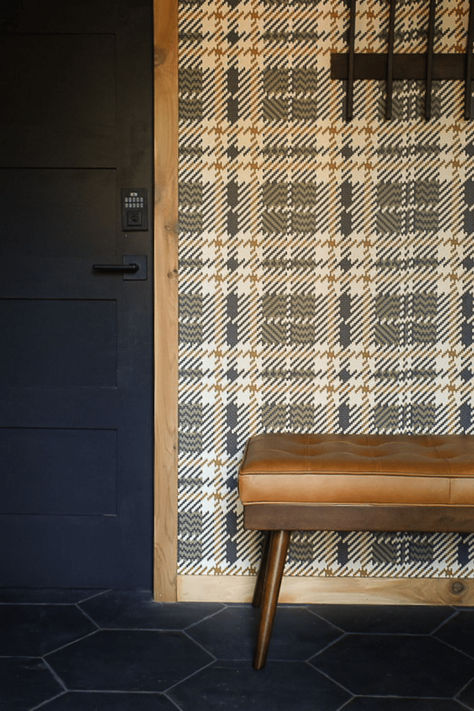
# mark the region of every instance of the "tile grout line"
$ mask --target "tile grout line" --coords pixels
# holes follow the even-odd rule
[[[316,656],[317,656],[331,647],[335,644],[343,639],[348,636],[348,633],[342,632],[337,638],[329,642],[323,647],[316,652],[305,659],[302,661],[308,662]]]
[[[207,649],[198,641],[194,639],[191,635],[186,632],[186,630],[182,630],[183,634],[193,643],[203,650],[206,654],[210,655],[213,659],[213,661],[217,661],[217,657],[211,652]]]
[[[169,702],[172,703],[175,708],[179,710],[177,711],[183,711],[182,707],[170,696],[169,696],[167,692],[163,692],[163,696],[168,699]]]
[[[67,691],[67,687],[65,683],[56,671],[52,666],[45,658],[44,656],[41,658],[43,662],[50,672],[55,680],[62,686],[64,691]]]
[[[90,689],[70,688],[66,690],[70,693],[83,695],[92,694],[112,694],[117,696],[135,694],[133,695],[150,696],[163,696],[166,694],[162,691],[154,690],[126,689],[114,689],[112,688]]]
[[[78,599],[65,602],[54,602],[50,600],[40,601],[18,601],[12,600],[0,601],[0,607],[12,605],[17,606],[55,606],[59,607],[66,606],[76,606],[90,600],[109,592],[112,590],[101,590],[101,591],[85,598]]]
[[[188,627],[183,628],[182,627],[183,631],[187,630],[207,620],[211,619],[216,616],[222,613],[225,609],[230,609],[225,606],[222,607],[222,608],[192,623],[187,626]]]
[[[354,693],[337,680],[328,674],[317,667],[311,662],[305,661],[304,663],[311,667],[313,669],[334,684],[339,687],[344,691],[351,697],[353,697]]]
[[[37,711],[37,709],[40,709],[45,707],[51,702],[66,695],[67,695],[67,690],[65,690],[60,693],[41,702],[33,707],[30,707],[28,711]]]
[[[474,661],[474,656],[462,650],[450,643],[438,637],[434,637],[432,638],[449,648],[465,656],[469,659],[473,661]]]
[[[467,708],[471,708],[470,706],[466,706],[463,701],[460,700],[459,697],[474,681],[474,677],[473,677],[467,681],[458,691],[453,697],[457,702],[461,704]]]
[[[95,635],[102,629],[98,628],[91,632],[65,644],[58,647],[50,651],[43,655],[44,660],[51,655],[63,650],[64,649]]]
[[[325,651],[330,648],[338,642],[347,637],[351,635],[351,633],[344,632],[334,640],[330,642],[324,647],[316,652],[305,660],[305,661],[309,662],[310,659],[313,659],[318,656],[324,651]]]
[[[96,627],[96,631],[101,629],[100,627],[94,619],[85,611],[81,608],[79,603],[76,603],[75,606],[78,611]]]
[[[307,609],[309,613],[313,615],[322,621],[333,626],[336,630],[340,630],[341,632],[346,633],[346,630],[330,621],[315,611],[313,610],[312,610],[309,606],[304,609]]]
[[[201,672],[207,669],[215,664],[219,660],[213,659],[207,664],[200,668],[196,670],[192,673],[176,682],[168,688],[164,690],[164,694],[167,695],[175,689],[176,687],[192,678]]]
[[[77,601],[76,602],[78,605],[106,594],[114,591],[111,589],[105,589],[107,590],[102,590],[99,592],[95,593],[92,595]]]
[[[453,609],[451,615],[450,615],[429,633],[429,636],[435,636],[439,630],[443,628],[448,622],[454,619],[459,615],[459,611],[455,609]]]

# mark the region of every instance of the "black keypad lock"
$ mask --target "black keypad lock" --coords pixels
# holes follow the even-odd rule
[[[147,208],[147,193],[146,189],[141,188],[139,189],[122,189],[121,193],[122,207],[122,231],[144,231],[148,229]]]

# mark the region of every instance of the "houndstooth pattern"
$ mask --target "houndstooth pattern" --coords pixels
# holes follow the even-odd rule
[[[463,84],[457,81],[433,82],[433,120],[423,120],[423,82],[394,82],[393,121],[384,120],[384,82],[356,81],[353,122],[344,122],[344,82],[330,80],[330,53],[346,51],[348,8],[342,0],[294,0],[285,4],[271,0],[181,0],[179,8],[180,47],[179,202],[180,213],[179,572],[183,574],[246,574],[255,572],[260,549],[260,535],[244,531],[235,475],[248,436],[264,431],[399,433],[474,433],[473,317],[474,123],[463,121]],[[462,534],[323,533],[294,535],[286,572],[292,575],[365,576],[474,576],[474,536]],[[359,0],[355,51],[385,51],[388,4],[382,0]],[[434,51],[464,52],[468,2],[439,2]],[[427,3],[398,0],[395,51],[424,51]]]

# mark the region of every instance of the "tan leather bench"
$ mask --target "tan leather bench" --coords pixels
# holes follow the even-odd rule
[[[244,506],[244,527],[269,532],[255,589],[254,605],[262,608],[254,664],[257,670],[265,664],[291,531],[297,530],[426,531],[474,531],[474,435],[429,436],[264,434],[250,438],[239,472],[239,493]]]

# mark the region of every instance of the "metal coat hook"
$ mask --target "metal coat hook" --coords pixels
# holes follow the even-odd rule
[[[472,112],[471,108],[472,100],[472,47],[474,39],[474,0],[470,0],[469,11],[468,34],[467,39],[466,60],[465,93],[465,118],[468,120],[472,118]]]
[[[389,17],[388,44],[387,63],[386,88],[386,112],[385,110],[386,119],[390,120],[392,118],[393,88],[393,65],[394,43],[395,9],[396,11],[396,0],[389,0],[390,4]]]
[[[427,121],[431,118],[432,104],[432,99],[431,95],[432,89],[433,63],[434,36],[435,26],[436,0],[430,0],[429,12],[428,29],[427,51],[426,68],[426,82],[425,105],[425,117]]]
[[[354,60],[355,38],[356,10],[356,0],[350,0],[349,32],[349,45],[348,68],[348,72],[346,98],[346,120],[349,121],[353,119],[353,96],[354,74]]]

